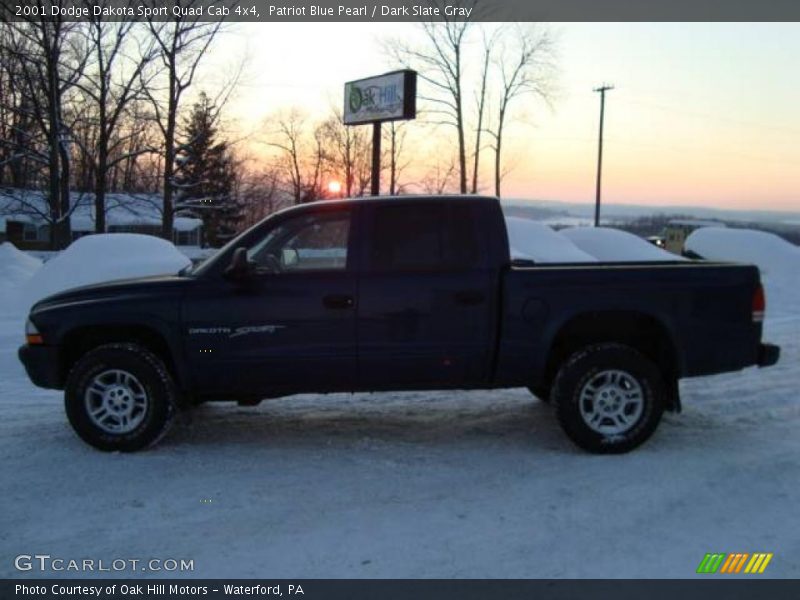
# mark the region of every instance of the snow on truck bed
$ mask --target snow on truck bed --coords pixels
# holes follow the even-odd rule
[[[509,240],[510,252],[512,259],[532,260],[536,262],[547,263],[578,263],[597,262],[596,258],[581,250],[569,240],[548,226],[525,218],[517,217],[505,217]]]
[[[686,260],[679,256],[661,249],[634,234],[622,230],[605,227],[573,227],[562,229],[559,233],[568,239],[578,248],[601,261],[608,262],[647,261],[673,261]]]
[[[510,249],[512,259],[529,259],[539,263],[567,263],[661,261],[671,261],[684,260],[683,258],[658,248],[634,234],[620,230],[604,227],[573,227],[556,231],[544,224],[520,217],[506,217]]]

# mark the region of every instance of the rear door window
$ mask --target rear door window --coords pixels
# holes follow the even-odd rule
[[[484,256],[482,240],[478,226],[478,207],[465,203],[449,203],[399,202],[395,204],[387,203],[373,207],[368,211],[370,242],[367,251],[367,266],[369,271],[380,272],[460,270],[479,268],[483,265]]]

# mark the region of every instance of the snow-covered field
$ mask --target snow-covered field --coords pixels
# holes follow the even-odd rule
[[[683,382],[684,414],[668,414],[654,438],[638,450],[623,456],[592,456],[574,448],[559,429],[550,409],[524,391],[308,395],[265,402],[257,408],[207,405],[187,415],[155,449],[131,455],[99,453],[79,441],[67,425],[60,394],[32,387],[14,353],[21,340],[21,318],[0,306],[0,472],[0,576],[19,576],[12,563],[15,555],[41,553],[64,558],[194,558],[194,577],[692,577],[705,552],[774,552],[766,577],[800,577],[800,403],[800,263],[766,275],[768,303],[775,288],[777,305],[768,307],[765,338],[784,347],[779,365]],[[21,267],[0,262],[0,282],[8,270],[36,272],[36,263]]]

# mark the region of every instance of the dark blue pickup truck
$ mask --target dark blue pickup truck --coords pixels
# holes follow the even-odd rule
[[[680,411],[678,379],[775,364],[780,349],[761,341],[765,301],[756,266],[693,261],[633,263],[546,264],[511,260],[504,217],[497,198],[458,196],[453,197],[384,197],[305,204],[276,213],[233,240],[213,257],[191,270],[176,275],[113,282],[74,289],[46,298],[32,308],[20,357],[35,385],[65,390],[66,414],[80,438],[102,450],[134,451],[155,442],[166,430],[176,411],[206,401],[228,400],[251,405],[265,398],[304,392],[524,388],[553,405],[566,434],[583,449],[603,453],[625,452],[646,441],[656,428],[664,410]]]

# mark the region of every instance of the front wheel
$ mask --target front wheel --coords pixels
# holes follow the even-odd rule
[[[127,343],[115,343],[97,347],[80,358],[70,372],[65,387],[65,407],[70,424],[81,439],[100,450],[129,452],[141,449],[158,441],[167,431],[175,412],[175,388],[171,377],[162,360],[141,345]]]
[[[638,447],[652,435],[661,419],[665,404],[665,387],[660,372],[654,363],[635,349],[622,344],[608,343],[588,346],[572,355],[563,365],[556,376],[552,397],[555,403],[558,419],[567,436],[580,447],[594,453],[623,453]]]

